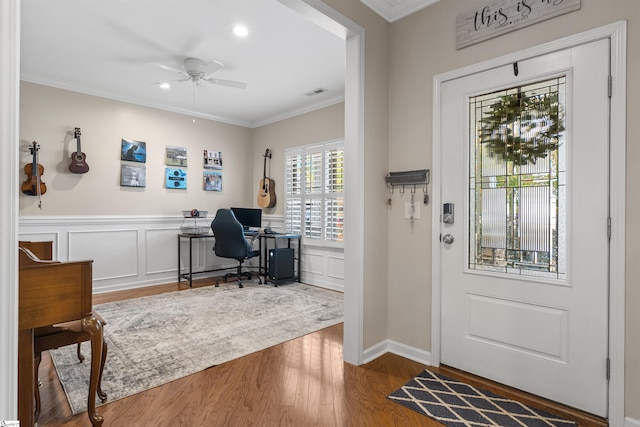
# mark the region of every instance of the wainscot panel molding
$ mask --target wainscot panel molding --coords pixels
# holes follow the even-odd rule
[[[93,289],[95,294],[173,282],[177,281],[177,235],[183,220],[181,216],[30,216],[19,218],[19,240],[42,241],[53,241],[54,258],[63,261],[92,259],[93,263]]]
[[[301,249],[301,281],[305,283],[342,292],[344,292],[344,250],[341,248],[327,247],[321,247],[313,245],[306,245],[303,243]],[[269,227],[276,231],[281,232],[285,231],[284,222],[284,217],[275,215],[267,215],[263,213],[262,219],[263,227]]]
[[[54,259],[64,261],[93,259],[93,289],[95,294],[175,282],[178,277],[178,242],[177,235],[184,220],[182,216],[136,216],[29,216],[19,218],[19,239],[30,241],[52,241]],[[344,291],[344,258],[342,249],[309,247],[302,245],[302,282],[340,291]],[[194,239],[192,264],[194,271],[236,267],[235,261],[216,257],[213,251],[214,238],[206,239]],[[269,227],[277,231],[284,231],[284,220],[283,216],[263,215],[263,227]],[[182,239],[180,263],[184,272],[188,265],[189,246],[187,239]],[[258,259],[254,258],[246,265],[258,269]],[[223,272],[199,274],[199,278],[222,274]],[[210,224],[213,217],[206,219]]]

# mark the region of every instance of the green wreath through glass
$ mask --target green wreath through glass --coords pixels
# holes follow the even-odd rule
[[[553,93],[528,95],[521,93],[516,93],[503,96],[496,102],[490,106],[490,111],[484,113],[485,117],[481,119],[481,143],[486,144],[490,152],[490,156],[500,156],[506,161],[511,161],[518,165],[535,164],[538,159],[547,157],[550,152],[557,149],[560,135],[564,130],[557,92]]]

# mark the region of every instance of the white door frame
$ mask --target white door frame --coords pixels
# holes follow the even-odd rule
[[[610,284],[609,313],[609,356],[611,364],[609,387],[608,418],[610,426],[615,427],[624,425],[624,386],[625,312],[625,250],[626,162],[625,158],[626,130],[626,21],[621,21],[514,53],[435,76],[433,82],[433,155],[432,174],[434,183],[442,183],[441,144],[441,86],[444,82],[467,76],[472,74],[605,38],[611,39],[611,74],[612,78],[610,132],[610,189],[609,204],[611,223],[610,262],[609,280]],[[438,238],[440,231],[440,208],[442,204],[441,190],[439,185],[434,185],[432,198],[434,209],[439,210],[432,215],[432,301],[431,362],[432,366],[439,366],[441,353],[441,244]]]

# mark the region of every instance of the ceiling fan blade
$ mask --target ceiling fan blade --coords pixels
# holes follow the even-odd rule
[[[207,70],[207,76],[214,73],[225,67],[224,64],[220,63],[221,62],[214,60],[212,60],[207,63],[206,63],[202,69],[202,71]]]
[[[175,68],[159,63],[152,63],[155,65],[159,67],[168,71],[176,72],[182,75],[188,76],[188,74],[183,70],[182,70]]]
[[[211,78],[207,78],[203,80],[205,80],[211,83],[240,89],[245,89],[247,86],[247,84],[243,82],[234,81],[221,79]]]
[[[153,83],[149,84],[152,85],[158,85],[166,83],[180,82],[184,82],[189,81],[192,79],[188,77],[183,79],[168,80],[160,81]]]

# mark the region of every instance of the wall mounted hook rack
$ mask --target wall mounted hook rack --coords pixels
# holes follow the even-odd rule
[[[423,169],[419,170],[415,170],[398,172],[389,172],[385,178],[390,196],[397,187],[402,195],[407,187],[410,190],[412,194],[415,193],[417,187],[422,187],[424,195],[424,204],[428,204],[429,199],[428,192],[428,185],[430,181],[430,169]]]

